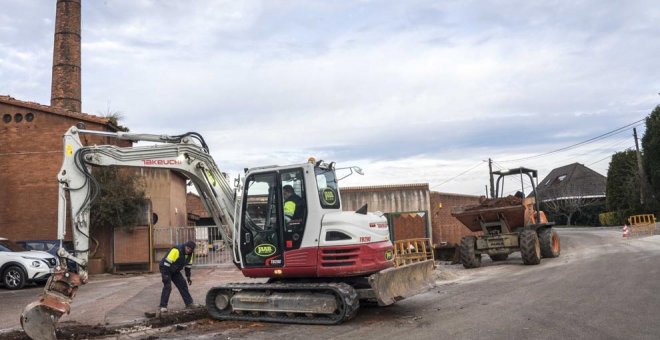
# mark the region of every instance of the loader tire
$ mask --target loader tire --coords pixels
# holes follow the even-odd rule
[[[480,267],[481,263],[481,254],[476,254],[476,237],[472,236],[466,236],[462,238],[460,248],[460,254],[461,262],[466,269],[476,268]]]
[[[500,261],[504,261],[508,259],[508,254],[499,254],[495,255],[489,255],[492,261],[495,262]]]
[[[538,235],[540,244],[541,252],[542,257],[547,258],[557,258],[560,254],[560,244],[559,237],[557,233],[554,229],[550,227],[551,228],[543,228],[538,230]]]
[[[539,239],[536,231],[529,229],[524,229],[519,236],[519,241],[522,260],[525,265],[536,265],[540,263],[541,255],[541,249]]]

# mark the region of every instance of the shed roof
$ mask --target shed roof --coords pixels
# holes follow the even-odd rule
[[[383,185],[367,186],[345,187],[341,187],[340,192],[363,192],[386,191],[390,191],[413,190],[429,190],[429,183],[414,183],[412,184],[405,184]]]

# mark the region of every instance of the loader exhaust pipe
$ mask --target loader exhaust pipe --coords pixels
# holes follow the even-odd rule
[[[65,268],[58,266],[47,282],[43,292],[40,296],[38,300],[27,305],[21,314],[20,320],[22,328],[29,337],[34,340],[56,340],[56,326],[62,315],[69,313],[71,301],[75,295],[78,288],[83,282],[80,276],[76,273],[70,272]]]

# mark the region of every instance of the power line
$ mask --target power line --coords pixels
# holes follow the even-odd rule
[[[644,118],[639,120],[603,134],[572,145],[554,150],[544,153],[532,156],[515,159],[499,161],[502,162],[512,162],[532,159],[552,154],[559,152],[568,150],[580,146],[591,143],[598,140],[615,135],[624,131],[643,122],[647,118]]]
[[[606,157],[596,161],[589,164],[587,165],[590,166],[594,164],[598,163],[602,161],[612,157],[612,155],[610,155],[606,156]],[[632,149],[633,146],[628,146],[628,147],[623,150]]]
[[[611,137],[630,129],[640,125],[647,118],[643,118],[634,122],[597,136],[578,143],[536,155],[514,159],[499,161],[492,160],[492,164],[500,169],[500,170],[506,168],[498,162],[513,162],[537,158],[569,150],[582,146],[593,143],[600,140]],[[432,188],[438,187],[452,181],[468,173],[486,161],[482,161],[465,170],[457,175],[431,187]],[[611,146],[618,144],[620,140],[622,141],[626,138],[616,140],[614,144],[609,144],[605,147],[600,147],[596,149],[607,149]],[[611,155],[589,164],[592,165],[607,159]]]
[[[598,145],[594,145],[590,148],[585,148],[580,151],[576,150],[575,152],[569,153],[553,162],[554,163],[571,163],[575,161],[580,158],[583,160],[582,163],[586,163],[594,159],[596,157],[588,157],[593,156],[600,157],[600,154],[607,153],[611,155],[613,148],[615,152],[616,150],[620,149],[619,145],[625,144],[630,138],[626,136],[613,139],[612,143],[605,143],[602,141]]]
[[[449,182],[463,175],[464,175],[473,170],[480,165],[483,164],[484,161],[480,161],[480,162],[476,164],[468,169],[455,176],[440,183],[431,187],[431,189],[440,186]]]

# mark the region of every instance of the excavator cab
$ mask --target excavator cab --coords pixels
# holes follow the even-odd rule
[[[318,240],[323,214],[330,212],[339,212],[341,207],[337,188],[337,181],[333,167],[322,162],[312,162],[286,167],[265,167],[248,171],[243,185],[241,215],[239,219],[237,243],[244,274],[253,277],[272,277],[274,272],[271,268],[288,267],[284,272],[278,271],[285,278],[289,268],[297,267],[298,274],[301,269],[312,276],[316,276],[313,259],[318,246]],[[310,256],[310,261],[286,263],[285,253],[305,259]]]

